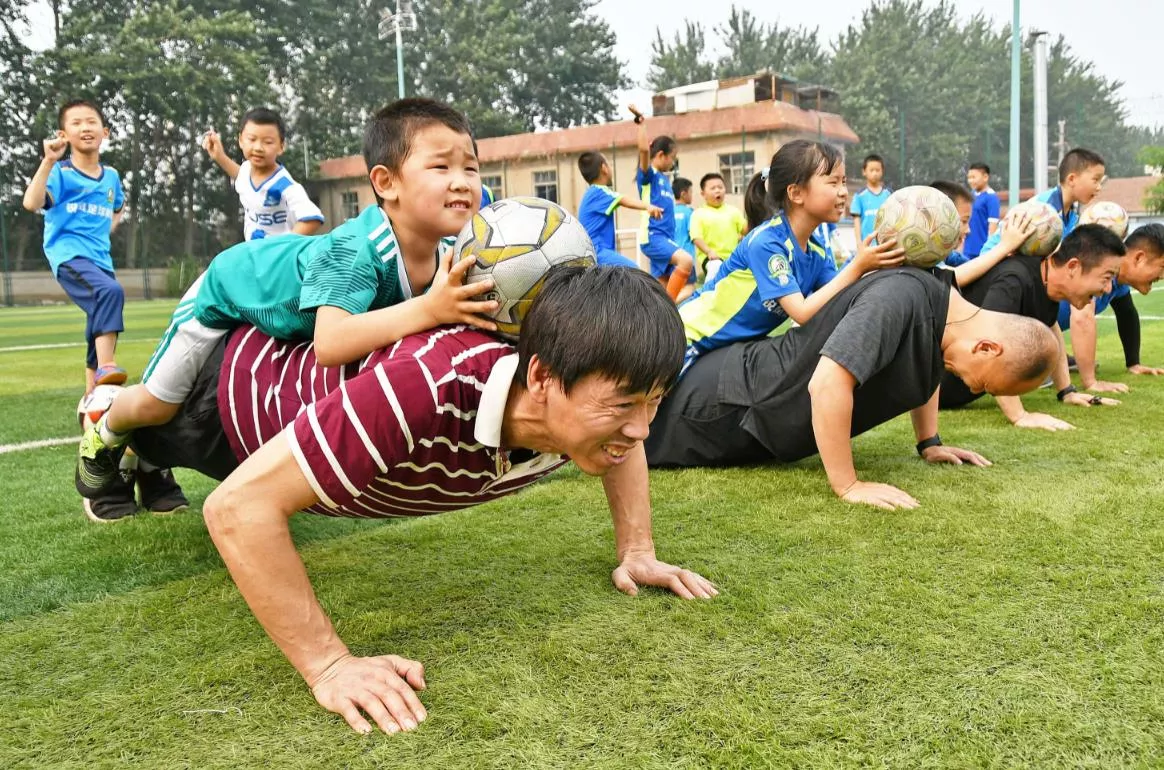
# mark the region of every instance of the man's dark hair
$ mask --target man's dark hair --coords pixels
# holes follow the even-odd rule
[[[262,107],[249,110],[243,117],[240,127],[244,128],[249,122],[258,125],[271,125],[276,126],[281,141],[286,141],[286,133],[284,121],[279,113],[269,108]]]
[[[66,123],[64,123],[66,114],[69,110],[80,107],[88,108],[94,111],[98,116],[103,127],[107,126],[106,120],[102,110],[94,101],[83,98],[78,98],[67,101],[63,104],[58,111],[58,127],[63,130]]]
[[[708,182],[712,180],[717,179],[723,182],[725,181],[723,175],[717,172],[709,172],[702,176],[699,184],[701,191],[705,188]]]
[[[606,162],[604,155],[600,152],[594,151],[586,151],[581,154],[578,159],[578,168],[584,180],[589,184],[593,184],[600,175],[602,167]]]
[[[672,182],[673,195],[677,199],[692,188],[693,184],[689,179],[682,177],[677,177]]]
[[[881,164],[883,170],[884,168],[884,159],[878,154],[873,153],[866,156],[863,161],[862,166],[862,171],[867,167],[869,163],[874,162]]]
[[[991,172],[989,166],[986,164],[981,162],[977,162],[969,165],[969,170],[976,170],[980,171],[984,173],[989,177]]]
[[[649,157],[653,159],[657,154],[662,153],[667,156],[676,149],[676,142],[672,137],[665,135],[661,135],[652,140],[649,147]]]
[[[959,201],[967,202],[973,205],[974,197],[968,188],[961,184],[956,182],[945,180],[936,180],[930,183],[930,186],[944,194],[956,203]]]
[[[1063,266],[1074,257],[1080,261],[1085,272],[1092,270],[1105,260],[1113,256],[1123,257],[1127,252],[1123,241],[1106,227],[1099,224],[1086,224],[1078,226],[1064,238],[1058,250],[1051,257],[1055,265]]]
[[[433,125],[442,125],[471,137],[471,128],[465,116],[455,109],[443,103],[427,98],[406,98],[392,103],[376,112],[365,130],[363,153],[368,171],[377,166],[383,166],[394,174],[398,173],[411,151],[416,134],[421,130]],[[377,194],[377,203],[382,201]]]
[[[1127,236],[1125,243],[1126,249],[1141,248],[1153,252],[1154,256],[1159,257],[1164,256],[1164,224],[1152,223],[1140,227]]]
[[[585,267],[562,265],[552,268],[522,325],[518,349],[519,358],[517,382],[524,387],[530,361],[535,354],[568,393],[575,384],[592,374],[618,382],[626,393],[650,393],[658,388],[670,389],[678,378],[686,345],[683,323],[674,304],[658,281],[645,272],[623,267]]]
[[[1066,153],[1059,166],[1059,181],[1064,182],[1071,173],[1082,173],[1093,166],[1106,166],[1104,159],[1096,152],[1082,148],[1074,148]]]

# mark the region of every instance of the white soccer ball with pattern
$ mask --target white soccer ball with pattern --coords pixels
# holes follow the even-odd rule
[[[77,408],[78,419],[82,430],[87,430],[91,425],[96,423],[100,418],[110,407],[117,396],[125,389],[120,385],[97,385],[94,390],[80,399]]]
[[[1079,224],[1099,224],[1105,227],[1122,239],[1127,236],[1129,225],[1129,217],[1127,211],[1117,203],[1110,201],[1099,201],[1094,203],[1082,212],[1079,219]]]
[[[480,210],[465,226],[454,244],[454,262],[473,255],[477,262],[466,274],[466,283],[492,278],[495,286],[480,297],[499,301],[499,309],[490,316],[497,323],[499,335],[514,341],[519,336],[521,324],[540,290],[548,271],[556,265],[569,264],[592,267],[596,264],[595,249],[585,229],[577,219],[556,203],[532,197],[514,197],[500,200]]]

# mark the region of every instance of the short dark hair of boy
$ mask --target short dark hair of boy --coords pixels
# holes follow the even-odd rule
[[[603,165],[607,162],[604,156],[601,152],[593,151],[586,151],[581,154],[578,159],[578,168],[583,178],[588,184],[592,184],[600,177]]]
[[[1059,248],[1051,257],[1055,265],[1063,266],[1073,257],[1080,261],[1085,272],[1092,270],[1104,260],[1113,256],[1123,257],[1126,253],[1125,243],[1107,227],[1099,224],[1086,224],[1078,226],[1064,238]]]
[[[968,170],[975,170],[980,171],[984,173],[989,177],[991,172],[989,166],[984,163],[978,162],[970,165]]]
[[[936,180],[930,183],[930,186],[944,194],[956,203],[961,201],[973,204],[974,197],[970,190],[960,183],[946,180]]]
[[[1156,223],[1152,223],[1139,227],[1126,238],[1125,243],[1126,249],[1142,248],[1152,252],[1157,257],[1164,257],[1164,224]]]
[[[1059,166],[1059,181],[1064,183],[1069,175],[1081,173],[1094,166],[1107,166],[1102,156],[1095,152],[1084,148],[1074,148],[1066,153]]]
[[[58,127],[63,130],[65,125],[64,121],[67,112],[72,109],[81,107],[93,110],[98,116],[103,127],[107,125],[103,112],[99,106],[92,100],[81,98],[70,100],[63,104],[58,111]]]
[[[364,160],[369,171],[376,166],[382,166],[394,174],[398,173],[411,151],[415,136],[420,130],[435,125],[442,125],[454,131],[471,137],[472,133],[468,120],[461,112],[441,102],[425,98],[406,98],[392,103],[376,112],[365,130],[363,150]],[[377,203],[382,201],[377,194]]]
[[[865,157],[862,164],[862,170],[866,169],[869,163],[874,162],[879,163],[884,170],[884,161],[881,155],[875,154],[870,154]]]
[[[691,180],[681,177],[676,177],[673,182],[672,185],[674,197],[677,199],[692,188],[693,184]]]
[[[271,109],[263,107],[250,109],[243,117],[240,125],[245,128],[248,123],[252,123],[258,125],[272,125],[276,126],[281,141],[286,141],[286,133],[284,121],[279,113]]]
[[[649,147],[649,157],[653,158],[660,153],[667,155],[671,154],[676,148],[676,142],[672,137],[665,135],[661,135],[652,140]]]
[[[709,172],[701,177],[700,182],[700,187],[701,191],[705,188],[708,182],[714,179],[717,179],[723,182],[725,178],[719,172]]]

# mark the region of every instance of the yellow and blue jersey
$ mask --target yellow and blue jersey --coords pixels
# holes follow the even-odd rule
[[[662,209],[662,216],[658,219],[651,218],[648,212],[643,212],[639,243],[644,245],[654,238],[675,239],[674,195],[669,175],[650,167],[645,171],[638,169],[636,175],[636,186],[641,199]]]
[[[482,184],[481,187],[482,194],[480,207],[483,208],[490,205],[495,201],[495,197],[493,191],[488,185]]]
[[[819,289],[835,277],[838,271],[819,233],[815,232],[810,238],[807,251],[801,248],[781,212],[749,233],[725,261],[717,275],[679,308],[686,332],[689,358],[737,342],[761,338],[770,334],[789,318],[778,302],[783,297],[798,293],[807,296]]]

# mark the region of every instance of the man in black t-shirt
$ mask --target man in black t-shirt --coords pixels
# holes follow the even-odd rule
[[[649,463],[656,467],[738,465],[776,460],[789,462],[820,452],[832,488],[842,499],[888,508],[917,506],[917,501],[894,486],[858,481],[848,439],[906,412],[911,411],[920,454],[929,462],[990,464],[977,453],[943,445],[937,435],[938,409],[937,392],[944,367],[959,373],[972,389],[999,394],[1022,394],[1040,385],[1060,352],[1053,333],[1035,320],[981,310],[952,290],[950,272],[933,273],[906,267],[875,272],[841,292],[804,325],[780,337],[733,344],[698,359],[661,406],[645,444]]]
[[[1064,299],[1077,308],[1089,307],[1094,298],[1110,290],[1113,280],[1118,273],[1125,247],[1118,237],[1101,225],[1080,225],[1065,238],[1057,252],[1046,258],[1013,256],[1002,261],[969,286],[962,286],[963,297],[986,310],[1016,314],[1035,319],[1052,328],[1062,348],[1062,334],[1057,325],[1061,303]],[[1026,412],[1018,396],[1002,396],[995,399],[1010,422],[1018,427],[1041,428],[1054,431],[1072,428],[1070,424],[1046,414]],[[1116,405],[1119,401],[1073,392],[1064,347],[1053,373],[1053,383],[1063,402],[1080,406],[1090,406],[1096,403]],[[982,393],[972,393],[955,373],[947,372],[941,381],[940,406],[946,408],[962,406],[978,398]]]

